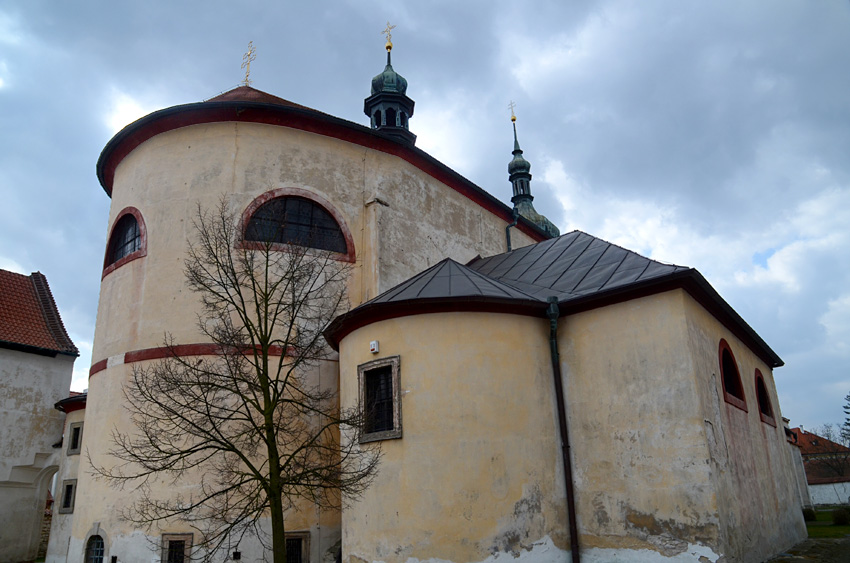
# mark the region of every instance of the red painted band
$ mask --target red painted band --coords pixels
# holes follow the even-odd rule
[[[170,347],[165,346],[131,351],[124,354],[124,359],[123,364],[129,364],[144,361],[162,359],[170,357],[183,357],[217,355],[221,355],[221,345],[210,343],[199,343],[195,344],[177,345]],[[97,373],[106,369],[108,360],[104,358],[91,366],[89,377]],[[279,356],[283,355],[283,347],[276,345],[269,347],[269,354],[273,356]]]
[[[200,124],[222,122],[240,122],[259,123],[292,128],[342,140],[399,157],[439,181],[460,193],[475,203],[508,223],[513,222],[512,209],[478,186],[416,147],[394,140],[361,125],[334,117],[311,109],[264,103],[228,101],[224,102],[205,102],[176,106],[155,112],[130,125],[113,137],[104,149],[97,164],[98,178],[105,191],[111,196],[115,172],[121,161],[143,142],[159,134],[179,128]],[[537,242],[550,238],[538,228],[521,216],[517,228]]]

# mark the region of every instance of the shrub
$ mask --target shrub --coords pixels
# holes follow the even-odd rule
[[[832,511],[833,525],[850,525],[850,512],[845,508],[839,508]]]
[[[812,508],[804,508],[803,511],[804,521],[809,522],[816,521],[816,513],[814,509]]]

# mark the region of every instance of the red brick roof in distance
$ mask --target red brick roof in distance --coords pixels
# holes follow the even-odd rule
[[[814,433],[805,431],[799,428],[794,428],[790,430],[796,434],[796,440],[795,444],[799,446],[803,456],[809,456],[828,453],[850,453],[850,448],[844,446],[840,444],[833,442]]]
[[[29,351],[58,353],[79,356],[78,350],[69,337],[65,329],[46,279],[39,271],[28,276],[0,269],[0,347]]]

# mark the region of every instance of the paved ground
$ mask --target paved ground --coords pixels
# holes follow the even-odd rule
[[[788,553],[770,560],[767,563],[850,563],[850,536],[840,539],[809,539],[797,545],[788,551]]]

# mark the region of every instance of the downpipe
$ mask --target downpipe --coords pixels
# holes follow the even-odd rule
[[[551,296],[546,299],[548,304],[546,312],[550,322],[550,351],[557,407],[563,462],[569,527],[570,543],[572,558],[572,563],[580,563],[580,559],[575,502],[573,477],[564,393],[561,372],[557,337],[559,312],[558,300],[557,296]],[[510,251],[510,243],[508,238],[509,249]]]

